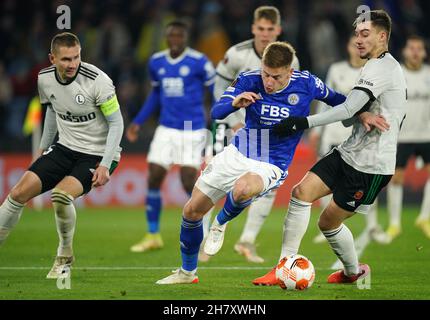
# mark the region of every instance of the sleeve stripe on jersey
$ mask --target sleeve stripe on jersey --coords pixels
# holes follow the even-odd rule
[[[55,68],[51,69],[39,72],[39,75],[42,75],[43,74],[55,72]]]
[[[84,76],[93,80],[97,79],[93,76],[87,73],[82,70],[78,70],[80,71],[78,73]]]
[[[225,76],[224,76],[218,72],[216,72],[217,75],[225,80],[230,81],[228,82],[232,82],[234,79],[229,78]]]
[[[354,89],[363,91],[367,93],[369,97],[372,101],[372,102],[376,100],[376,99],[373,93],[370,89],[358,86],[356,86],[352,89],[354,90]]]
[[[81,65],[80,67],[81,69],[86,71],[90,74],[91,74],[96,77],[97,75],[98,77],[98,73],[94,72],[96,71],[93,71],[86,67]]]
[[[224,97],[233,99],[233,100],[237,97],[230,95],[222,95],[220,98],[220,99]]]

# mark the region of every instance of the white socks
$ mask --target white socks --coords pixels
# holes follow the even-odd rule
[[[354,240],[351,232],[346,225],[342,224],[341,226],[336,229],[327,231],[322,231],[326,238],[332,249],[344,266],[346,275],[349,276],[359,273],[358,259],[354,245]]]
[[[76,213],[75,208],[73,204],[73,197],[61,190],[57,189],[53,189],[52,192],[51,197],[55,213],[55,217],[59,239],[59,245],[57,251],[57,256],[65,256],[69,257],[73,255],[73,238],[75,229],[76,221]]]
[[[389,225],[392,226],[401,227],[401,214],[403,195],[403,185],[390,183],[387,188],[387,196],[389,216]]]
[[[0,245],[2,245],[15,225],[17,224],[21,216],[24,204],[19,203],[14,200],[8,194],[8,196],[0,207]]]
[[[281,253],[280,258],[281,259],[286,256],[297,254],[302,239],[307,229],[309,222],[311,211],[312,203],[302,201],[292,197],[289,203],[288,213],[287,214],[284,221],[283,236]]]
[[[276,192],[271,192],[264,196],[261,197],[251,204],[248,213],[246,222],[240,238],[239,242],[255,243],[256,238],[259,233],[264,222],[270,212],[274,202],[276,196]]]
[[[423,198],[421,208],[420,214],[417,219],[418,220],[426,220],[430,219],[430,178],[429,181],[428,179],[424,188]]]

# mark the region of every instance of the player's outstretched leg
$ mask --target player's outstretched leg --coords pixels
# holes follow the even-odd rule
[[[25,203],[34,197],[40,194],[42,187],[40,179],[36,174],[30,171],[26,171],[25,173],[19,181],[13,188],[0,207],[0,246],[4,243],[12,230],[18,222],[21,216]]]
[[[420,214],[416,220],[415,223],[417,227],[421,229],[427,238],[430,238],[430,179],[428,179],[426,184],[424,188],[423,200],[422,202]]]
[[[280,259],[287,256],[298,253],[299,247],[302,239],[307,229],[310,218],[312,202],[330,193],[328,188],[317,175],[311,172],[308,172],[299,184],[293,187],[292,192],[292,196],[290,200],[287,214],[284,221],[282,245]],[[255,279],[251,282],[255,285],[269,286],[278,284],[278,280],[276,279],[275,268],[274,268],[263,276]]]
[[[18,222],[21,216],[23,210],[24,204],[18,202],[13,199],[10,194],[9,194],[0,207],[0,245],[3,244],[13,228]]]
[[[273,191],[258,199],[250,205],[248,213],[246,222],[241,236],[239,240],[234,247],[235,251],[246,258],[249,262],[258,263],[263,263],[264,259],[257,254],[255,243],[256,238],[259,233],[264,222],[266,218],[269,214],[272,208],[276,195],[276,191]]]
[[[250,204],[252,200],[250,199],[243,201],[234,201],[234,191],[229,191],[231,192],[227,193],[226,200],[224,206],[215,218],[210,228],[210,231],[206,240],[204,248],[205,253],[211,256],[215,255],[221,248],[224,240],[224,236],[227,223],[238,215]]]
[[[322,197],[320,200],[320,208],[322,209],[321,211],[325,209],[328,205],[329,204],[332,197],[331,195],[329,195]],[[318,244],[325,243],[326,241],[326,239],[322,232],[320,232],[312,239],[313,243]]]
[[[47,275],[47,279],[56,279],[64,275],[64,271],[69,271],[74,261],[73,250],[73,239],[76,222],[76,211],[73,203],[74,197],[66,192],[58,188],[54,188],[52,191],[51,198],[54,210],[58,236],[59,236],[59,245],[57,251],[57,255],[52,268]]]
[[[367,276],[371,269],[367,265],[358,263],[358,257],[355,249],[353,235],[347,226],[343,224],[344,220],[354,215],[354,213],[345,210],[341,208],[332,200],[327,208],[323,212],[320,217],[318,224],[319,227],[327,239],[328,243],[343,265],[344,269],[332,273],[328,278],[328,283],[350,283],[354,282],[358,279]]]
[[[214,209],[214,207],[213,207],[204,215],[203,220],[203,240],[199,250],[198,261],[203,262],[207,262],[210,260],[210,256],[205,253],[203,248],[206,240],[209,233],[211,217],[212,217],[212,213]]]
[[[284,221],[282,246],[280,259],[293,254],[297,254],[301,241],[306,231],[310,217],[312,203],[300,200],[292,196],[290,200],[287,214]],[[273,269],[263,276],[253,280],[254,285],[270,286],[274,285],[278,285],[279,282],[276,276],[274,267]],[[293,195],[295,192],[293,188]]]
[[[203,233],[202,218],[213,205],[212,200],[198,189],[195,187],[191,198],[187,203],[184,208],[181,226],[180,237],[180,246],[182,262],[182,266],[173,272],[173,274],[157,281],[156,284],[189,284],[198,283],[199,280],[196,274],[197,270],[199,248],[203,238]]]
[[[390,183],[387,187],[387,200],[389,219],[389,225],[386,233],[389,237],[391,241],[397,237],[401,234],[401,215],[403,195],[403,187],[404,173],[404,169],[400,168],[396,168],[395,174],[393,176]]]

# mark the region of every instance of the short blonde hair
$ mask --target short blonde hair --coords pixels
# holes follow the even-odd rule
[[[281,20],[279,11],[276,7],[272,6],[259,6],[254,12],[254,22],[264,18],[270,21],[274,24],[276,25],[280,25]]]
[[[292,45],[287,42],[276,41],[268,45],[265,49],[263,53],[262,61],[265,66],[272,68],[288,67],[291,66],[295,54],[295,50]]]
[[[76,45],[80,45],[80,42],[78,38],[75,34],[68,32],[64,32],[54,36],[51,42],[51,53],[57,52],[58,47],[62,46],[69,47],[73,47]]]

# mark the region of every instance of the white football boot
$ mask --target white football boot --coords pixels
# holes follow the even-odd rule
[[[56,279],[64,277],[64,278],[70,276],[71,268],[72,265],[74,261],[74,257],[72,256],[68,257],[62,256],[57,256],[55,259],[53,266],[49,272],[46,277],[48,279]]]
[[[185,271],[181,268],[180,268],[173,271],[172,275],[168,276],[157,281],[156,284],[164,285],[167,284],[195,284],[199,282],[198,276],[194,273]]]
[[[216,217],[215,217],[206,240],[204,247],[204,251],[207,255],[212,256],[216,254],[221,248],[223,244],[225,231],[227,224],[227,223],[220,225]]]

